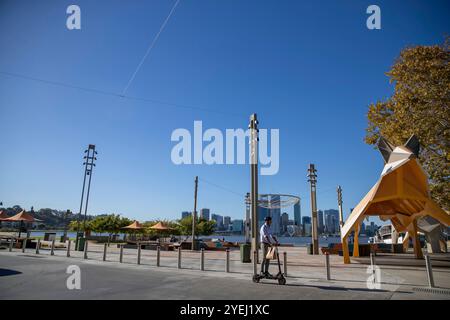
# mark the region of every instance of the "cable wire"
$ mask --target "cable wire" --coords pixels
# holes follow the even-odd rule
[[[122,95],[125,95],[127,91],[137,74],[148,56],[154,47],[160,35],[164,29],[173,13],[178,5],[180,1],[181,0],[177,0],[172,8],[170,12],[161,26],[158,32],[154,38],[140,62],[129,80],[127,84],[122,92]]]

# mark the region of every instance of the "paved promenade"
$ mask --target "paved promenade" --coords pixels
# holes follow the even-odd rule
[[[412,254],[376,256],[376,262],[380,269],[380,286],[374,289],[367,284],[369,275],[369,258],[353,259],[351,265],[343,265],[342,257],[330,255],[331,273],[331,280],[326,280],[325,255],[311,256],[306,253],[306,248],[298,247],[280,248],[281,258],[284,251],[287,255],[287,286],[280,286],[274,281],[263,280],[259,285],[252,282],[253,264],[239,262],[239,251],[230,251],[230,272],[226,272],[226,253],[205,251],[205,271],[200,271],[200,252],[182,251],[181,269],[178,268],[178,253],[161,251],[160,267],[156,267],[156,251],[148,250],[141,250],[141,264],[137,265],[137,249],[124,249],[123,263],[119,263],[119,249],[112,245],[107,249],[106,261],[103,261],[103,245],[89,243],[88,259],[83,259],[83,252],[71,251],[71,257],[66,257],[66,249],[57,249],[52,257],[49,249],[41,249],[37,256],[34,249],[27,249],[24,254],[21,249],[0,250],[0,299],[181,299],[385,299],[450,299],[450,254],[432,255],[434,281],[439,291],[427,292],[428,285],[424,260],[414,260]],[[66,272],[69,265],[78,265],[81,271],[81,290],[67,290],[66,281],[69,276]],[[271,272],[276,273],[277,265],[271,264]],[[261,286],[268,286],[269,291],[261,290]]]

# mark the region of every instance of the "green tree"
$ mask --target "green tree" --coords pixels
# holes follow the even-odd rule
[[[198,235],[209,235],[213,233],[215,229],[215,221],[212,220],[208,221],[202,218],[197,218],[197,221],[195,229],[195,234]],[[178,221],[178,229],[180,234],[185,235],[191,235],[192,233],[192,216],[189,216],[185,218]]]
[[[419,160],[429,176],[432,197],[445,209],[450,210],[450,165],[450,128],[449,124],[450,114],[450,53],[449,48],[450,41],[448,37],[443,45],[425,46],[418,46],[404,49],[387,75],[394,86],[394,94],[385,101],[379,101],[369,106],[368,117],[368,125],[365,141],[369,144],[375,144],[381,135],[396,145],[403,144],[413,133],[419,138],[421,145]]]

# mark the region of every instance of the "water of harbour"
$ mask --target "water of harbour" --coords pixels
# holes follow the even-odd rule
[[[311,237],[278,237],[279,242],[282,244],[291,244],[295,246],[305,246],[311,243]],[[209,239],[219,239],[232,242],[245,242],[245,237],[241,235],[231,236],[213,235],[208,236],[203,236],[200,238]],[[319,242],[320,246],[326,246],[330,243],[340,243],[340,237],[320,237]],[[64,231],[31,231],[30,237],[43,237],[46,232],[56,232],[56,237],[58,238],[63,235]],[[360,237],[359,242],[360,244],[368,243],[369,238],[365,237]],[[77,237],[75,232],[67,232],[68,237],[73,238]],[[108,236],[108,233],[92,233],[93,236]],[[123,239],[124,234],[119,234],[119,239]],[[183,236],[180,237],[183,239]]]

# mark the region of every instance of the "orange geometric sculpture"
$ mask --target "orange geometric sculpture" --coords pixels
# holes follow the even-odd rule
[[[407,232],[406,242],[410,237],[413,241],[414,251],[416,258],[423,258],[417,231],[417,219],[427,216],[431,216],[446,226],[450,225],[450,214],[440,208],[430,197],[428,178],[417,159],[419,151],[419,143],[416,137],[412,136],[404,146],[395,147],[383,138],[379,140],[378,147],[385,161],[385,165],[379,180],[353,210],[341,230],[341,237],[343,248],[344,263],[350,263],[347,237],[354,231],[355,235],[353,256],[359,256],[358,245],[358,234],[361,223],[368,216],[379,216],[382,221],[390,220],[397,232]]]

